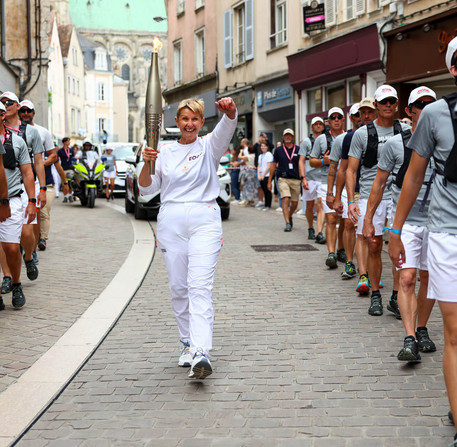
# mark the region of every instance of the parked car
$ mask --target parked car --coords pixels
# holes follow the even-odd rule
[[[149,217],[155,220],[158,214],[160,206],[160,191],[151,195],[145,196],[139,195],[138,182],[138,177],[143,167],[144,163],[140,149],[138,148],[135,154],[126,157],[125,160],[128,166],[126,171],[125,184],[125,210],[129,213],[134,213],[136,219],[144,219]],[[217,201],[221,209],[221,215],[222,219],[228,219],[230,212],[231,186],[231,177],[228,171],[220,164],[217,174],[218,174],[220,185],[220,192]],[[175,141],[159,141],[159,150],[169,144]],[[224,155],[221,159],[221,163],[228,163]]]
[[[116,163],[118,174],[115,178],[115,186],[114,193],[121,194],[125,194],[125,182],[127,166],[128,166],[125,161],[126,157],[134,155],[139,146],[139,143],[117,142],[115,143],[107,143],[102,149],[102,153],[106,147],[113,148],[113,154],[116,159]]]

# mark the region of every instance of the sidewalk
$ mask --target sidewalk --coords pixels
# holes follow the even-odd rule
[[[280,214],[233,206],[229,220],[223,223],[225,244],[219,261],[214,292],[216,317],[213,356],[214,374],[204,381],[189,381],[186,368],[177,367],[180,345],[170,305],[166,272],[161,256],[156,256],[143,284],[118,322],[99,348],[65,390],[17,444],[21,446],[186,446],[261,446],[364,447],[369,446],[446,447],[455,432],[447,420],[448,404],[441,369],[443,339],[439,310],[435,308],[429,325],[430,333],[438,348],[437,353],[423,354],[423,362],[412,366],[398,362],[396,358],[404,337],[402,325],[387,310],[381,318],[367,315],[368,300],[354,294],[355,280],[340,280],[341,265],[335,272],[325,268],[326,247],[310,242],[317,251],[256,252],[250,245],[307,244],[305,219],[294,218],[294,231],[283,233],[284,224]],[[384,255],[384,306],[390,295],[392,283],[387,271],[391,266]]]

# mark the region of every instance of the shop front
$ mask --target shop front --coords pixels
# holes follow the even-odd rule
[[[410,91],[419,86],[424,85],[434,90],[439,98],[446,94],[454,92],[456,88],[454,82],[445,65],[445,58],[448,42],[457,35],[457,7],[450,10],[407,25],[395,28],[383,34],[387,42],[387,55],[386,72],[387,82],[395,87],[399,93],[400,99],[400,111],[406,106]]]
[[[316,116],[325,117],[328,110],[332,107],[341,107],[347,114],[352,104],[359,101],[362,97],[373,94],[378,85],[384,82],[385,76],[381,70],[382,64],[380,52],[378,29],[376,23],[355,31],[338,37],[288,56],[289,76],[290,85],[296,90],[299,99],[296,129],[301,140],[307,135],[311,119]]]
[[[278,78],[272,80],[256,83],[255,87],[256,91],[256,107],[258,119],[255,128],[259,130],[259,133],[265,132],[273,143],[278,141],[282,141],[282,133],[285,128],[295,128],[294,90],[289,83],[287,73]]]

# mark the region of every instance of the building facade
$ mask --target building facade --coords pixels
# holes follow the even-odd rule
[[[176,127],[174,119],[179,102],[183,99],[191,97],[197,97],[204,100],[205,106],[205,123],[201,133],[205,134],[212,131],[218,120],[218,113],[215,104],[218,95],[217,86],[217,44],[218,34],[216,1],[195,0],[183,1],[170,0],[166,2],[168,22],[168,61],[174,61],[168,65],[167,76],[167,89],[162,93],[167,103],[164,108],[164,128],[171,128]]]

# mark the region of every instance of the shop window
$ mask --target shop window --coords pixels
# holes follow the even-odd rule
[[[286,0],[271,0],[271,31],[270,40],[271,50],[283,44],[287,41],[287,31]]]
[[[349,81],[348,86],[348,103],[351,105],[361,100],[360,93],[361,88],[360,84],[360,80],[356,80],[352,81]]]
[[[308,98],[308,113],[317,113],[322,111],[322,92],[321,88],[317,88],[319,89],[310,90],[307,94]]]
[[[346,106],[346,101],[345,88],[344,84],[335,85],[326,87],[326,99],[327,109],[334,107],[340,107],[342,108]]]

